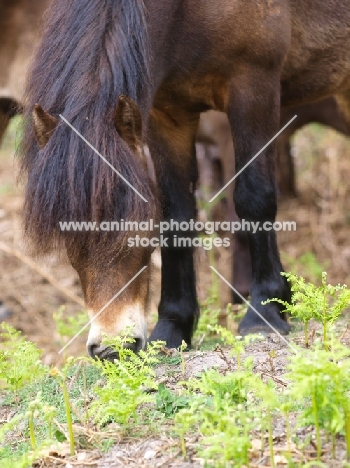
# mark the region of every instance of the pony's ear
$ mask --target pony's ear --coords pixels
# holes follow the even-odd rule
[[[124,95],[120,95],[118,101],[114,116],[114,123],[117,131],[124,140],[133,150],[137,150],[142,144],[142,119],[140,111],[136,103],[130,98]]]
[[[59,120],[55,117],[45,112],[39,104],[35,104],[32,114],[33,118],[35,136],[39,146],[41,149],[45,147],[58,124]]]

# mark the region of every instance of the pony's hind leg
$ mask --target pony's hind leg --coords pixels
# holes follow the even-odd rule
[[[280,260],[274,230],[269,230],[275,220],[277,209],[275,171],[275,145],[271,145],[253,161],[252,159],[278,131],[280,109],[279,78],[263,70],[250,70],[250,74],[232,85],[230,101],[228,112],[235,144],[236,173],[244,168],[245,164],[251,163],[237,176],[235,190],[235,206],[239,218],[250,222],[250,231],[248,235],[249,246],[252,259],[252,268],[251,305],[241,323],[239,329],[241,334],[260,332],[267,333],[272,332],[272,328],[268,324],[281,333],[286,334],[289,330],[289,326],[281,310],[281,306],[275,302],[262,306],[262,302],[270,298],[290,299],[290,291],[286,281],[280,274],[283,270]],[[251,89],[248,83],[254,83]],[[259,314],[263,316],[265,321],[260,318]],[[265,222],[272,223],[264,226]]]
[[[345,129],[347,129],[347,133],[349,136],[350,132],[350,89],[346,91],[337,95],[336,94],[336,99],[345,124]]]
[[[194,193],[197,180],[197,165],[195,155],[195,135],[198,123],[198,116],[183,124],[178,120],[176,124],[172,118],[164,112],[154,109],[151,114],[149,125],[149,145],[156,172],[157,182],[161,197],[163,222],[175,221],[163,235],[167,245],[163,245],[161,249],[162,263],[161,298],[158,310],[158,321],[150,337],[150,341],[161,340],[166,341],[167,347],[172,348],[180,346],[183,340],[190,346],[192,335],[198,316],[198,307],[196,290],[193,251],[191,243],[193,232],[184,232],[177,229],[176,223],[187,222],[196,217],[196,207]]]

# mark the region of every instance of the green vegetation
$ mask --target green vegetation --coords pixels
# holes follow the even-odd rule
[[[96,399],[92,402],[91,411],[94,415],[94,420],[100,427],[112,420],[123,426],[127,426],[131,418],[136,422],[138,417],[137,409],[143,404],[148,403],[155,402],[155,396],[151,392],[158,389],[158,385],[155,379],[155,374],[154,367],[158,362],[158,356],[160,349],[164,346],[164,342],[156,342],[148,345],[145,351],[142,350],[137,354],[124,346],[133,341],[128,331],[123,335],[112,340],[111,339],[105,340],[104,344],[113,348],[118,357],[114,362],[106,361],[108,362],[95,361],[93,365],[100,369],[102,376],[106,378],[104,385],[95,389],[96,395]]]
[[[323,271],[321,286],[315,286],[314,284],[305,282],[304,278],[298,276],[290,273],[282,273],[291,284],[292,296],[292,302],[288,303],[279,299],[272,299],[266,302],[277,302],[283,305],[285,309],[292,317],[296,317],[304,323],[305,344],[308,346],[308,326],[311,318],[321,323],[323,328],[323,338],[324,346],[327,347],[328,333],[329,326],[333,324],[343,311],[350,303],[350,290],[344,285],[333,286],[327,283],[327,273]]]
[[[292,467],[323,466],[325,447],[330,440],[333,460],[337,460],[338,442],[343,441],[350,461],[350,349],[343,344],[331,326],[350,303],[350,291],[344,286],[329,286],[323,273],[320,287],[316,286],[295,275],[286,274],[292,285],[293,295],[292,305],[284,304],[290,314],[306,323],[312,320],[319,321],[323,339],[307,340],[308,349],[293,343],[293,349],[287,357],[287,373],[283,375],[283,382],[273,376],[274,361],[277,355],[273,350],[264,358],[272,370],[264,376],[255,372],[255,364],[247,349],[260,337],[239,338],[215,323],[209,326],[209,332],[224,345],[216,347],[226,365],[225,369],[208,369],[197,375],[187,372],[191,356],[185,352],[186,344],[182,344],[177,355],[163,357],[164,343],[154,342],[136,356],[127,346],[132,341],[129,329],[119,338],[105,340],[104,345],[112,348],[115,354],[115,362],[103,362],[86,358],[67,358],[61,368],[51,368],[41,363],[39,350],[10,326],[3,323],[1,328],[0,381],[2,410],[7,409],[10,415],[0,426],[0,467],[23,468],[31,466],[35,460],[44,459],[48,448],[68,444],[70,455],[97,447],[101,451],[108,450],[116,438],[126,437],[138,438],[160,433],[176,439],[184,458],[190,460],[194,450],[207,467],[249,467],[264,454],[266,466],[277,467],[282,455],[284,460],[283,464]],[[76,333],[75,325],[65,321],[62,309],[56,317],[63,343]],[[175,388],[165,379],[160,382],[156,372],[161,366],[178,370]],[[315,440],[315,452],[311,461],[295,460],[295,446],[300,454],[311,440],[313,435]],[[284,426],[285,449],[276,451],[274,428],[277,421]],[[296,430],[311,430],[309,437],[299,441]]]
[[[86,310],[81,311],[80,313],[74,316],[70,316],[65,314],[66,308],[65,306],[61,306],[58,311],[53,314],[53,318],[55,322],[57,332],[60,340],[60,344],[62,347],[67,344],[70,339],[78,333],[81,329],[89,320],[88,314]]]
[[[29,384],[34,380],[40,378],[44,372],[44,368],[40,362],[41,353],[34,344],[24,339],[20,333],[5,323],[2,323],[0,327],[1,331],[0,336],[2,343],[2,348],[0,351],[0,388],[12,390],[15,402],[18,398],[18,391],[24,386]]]
[[[290,357],[289,373],[287,377],[291,382],[289,396],[295,401],[302,402],[306,399],[311,403],[304,407],[300,417],[301,422],[306,423],[310,422],[315,426],[318,458],[320,459],[322,450],[321,435],[321,428],[333,438],[333,450],[335,450],[335,439],[337,434],[345,431],[348,458],[350,458],[350,402],[349,398],[350,382],[350,349],[344,346],[335,338],[331,337],[329,344],[329,351],[324,349],[317,345],[311,350],[304,351]]]

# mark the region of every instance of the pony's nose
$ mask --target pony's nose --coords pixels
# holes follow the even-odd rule
[[[88,344],[87,349],[89,356],[95,359],[97,358],[103,360],[108,360],[113,361],[119,358],[118,352],[117,352],[111,347],[102,346],[99,344]],[[134,343],[126,343],[125,348],[129,349],[136,353],[138,353],[144,346],[144,340],[140,338],[134,338]]]

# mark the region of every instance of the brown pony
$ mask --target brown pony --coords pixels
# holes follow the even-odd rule
[[[225,114],[217,111],[209,111],[201,115],[196,144],[199,172],[199,185],[205,188],[205,193],[200,191],[201,197],[205,196],[209,198],[219,191],[234,175],[234,150],[229,122]],[[349,135],[348,128],[344,119],[340,112],[336,101],[332,96],[318,102],[294,107],[282,110],[280,127],[284,127],[295,115],[299,115],[277,139],[276,176],[279,195],[283,198],[297,196],[294,164],[291,152],[291,138],[293,134],[304,126],[311,123],[317,123],[325,125],[347,136]],[[251,261],[249,250],[248,238],[244,232],[237,232],[234,237],[233,258],[233,285],[240,295],[233,292],[233,302],[242,303],[242,297],[248,297],[252,278]],[[234,206],[233,199],[234,183],[226,189],[226,197],[213,207],[212,216],[215,221],[222,221],[228,219],[232,221],[239,221]]]
[[[235,145],[236,171],[240,170],[279,130],[280,108],[335,95],[346,115],[350,118],[350,28],[350,7],[347,0],[223,0],[219,2],[184,0],[56,0],[50,7],[45,31],[28,84],[28,113],[34,112],[32,122],[26,129],[23,151],[23,169],[28,177],[24,212],[26,234],[38,251],[48,251],[63,241],[72,264],[79,273],[87,305],[93,320],[88,340],[89,354],[109,358],[110,350],[101,347],[102,334],[117,334],[128,325],[134,325],[135,351],[144,346],[146,338],[144,315],[147,303],[147,271],[139,275],[101,315],[95,316],[109,300],[150,261],[151,248],[127,248],[127,232],[61,232],[59,221],[157,220],[159,215],[166,220],[186,221],[196,216],[194,193],[197,177],[195,138],[201,112],[214,108],[228,114]],[[172,244],[173,235],[184,235],[172,230],[168,248],[162,248],[162,287],[158,322],[150,338],[166,340],[168,346],[178,346],[184,339],[189,345],[198,314],[192,247],[179,248]],[[289,325],[277,304],[261,305],[269,297],[291,298],[288,285],[280,273],[282,269],[274,232],[260,231],[249,237],[253,276],[250,308],[240,324],[241,333],[269,330],[267,326],[255,313],[255,308],[281,333],[289,332]],[[235,204],[238,216],[251,221],[274,221],[276,215],[275,146],[271,145],[236,179]],[[147,203],[128,185],[60,118],[60,114],[72,124],[147,201]],[[157,181],[155,186],[147,173],[142,152],[143,143],[147,143],[155,166]],[[143,236],[153,237],[154,233],[143,231]]]

